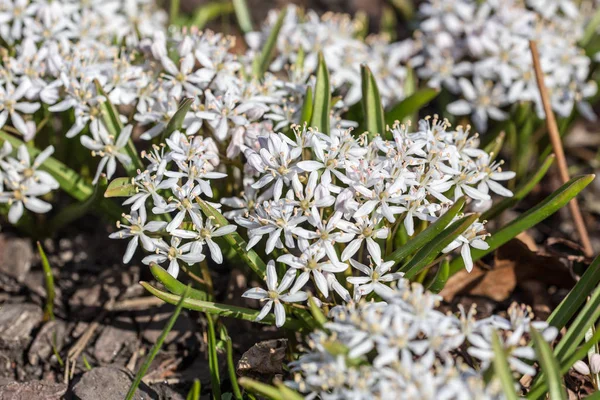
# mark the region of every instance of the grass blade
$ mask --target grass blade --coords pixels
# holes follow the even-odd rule
[[[312,296],[310,296],[308,302],[310,312],[317,323],[317,324],[320,329],[324,329],[324,324],[327,323],[327,318],[324,314],[322,310],[317,304]]]
[[[287,400],[285,396],[276,388],[270,385],[265,384],[251,379],[246,377],[239,378],[239,384],[249,391],[265,397],[272,400]]]
[[[275,384],[284,398],[287,400],[303,400],[305,397],[300,394],[294,390],[293,390],[280,381],[276,381]]]
[[[233,353],[232,342],[231,337],[227,336],[226,341],[227,365],[229,377],[232,387],[233,397],[237,400],[241,400],[243,399],[241,391],[239,387],[237,376],[235,369],[235,366],[233,360]]]
[[[186,398],[186,400],[200,400],[201,385],[199,380],[198,379],[194,379],[194,381]]]
[[[263,46],[262,51],[258,57],[254,59],[253,68],[253,74],[261,80],[265,73],[268,69],[275,50],[275,46],[285,17],[287,13],[287,9],[281,10],[277,19],[271,30],[271,31],[266,41]]]
[[[233,6],[239,27],[244,34],[251,32],[255,29],[253,29],[252,21],[249,9],[246,0],[233,0]]]
[[[461,197],[455,202],[453,206],[446,211],[440,218],[424,230],[411,239],[403,246],[396,250],[384,259],[387,261],[394,260],[396,265],[402,261],[408,256],[414,252],[420,249],[443,231],[452,221],[462,209],[465,203],[464,197]]]
[[[187,291],[179,298],[176,308],[155,344],[150,351],[145,361],[136,375],[135,379],[126,396],[126,400],[131,400],[134,396],[137,389],[141,381],[160,349],[168,334],[173,327],[182,309],[186,299]]]
[[[194,98],[184,98],[180,103],[178,109],[168,123],[161,135],[161,142],[163,142],[175,131],[181,129],[185,118],[190,108],[194,101]]]
[[[600,255],[593,260],[574,287],[556,308],[548,318],[547,322],[551,325],[556,327],[561,330],[575,314],[591,293],[598,285],[600,281]]]
[[[415,255],[407,264],[400,269],[401,272],[405,272],[405,277],[409,279],[413,278],[431,263],[432,263],[445,247],[462,234],[479,218],[479,214],[474,214],[462,218],[456,221],[438,235],[421,249]]]
[[[217,344],[215,331],[213,317],[211,314],[206,314],[207,320],[208,356],[210,376],[211,378],[211,389],[213,400],[221,400],[221,387],[218,358],[216,347]]]
[[[317,78],[316,82],[312,115],[310,125],[322,133],[328,134],[330,130],[331,89],[330,88],[329,73],[322,53],[319,51],[317,71]]]
[[[444,287],[449,277],[449,270],[450,262],[448,258],[445,258],[440,264],[435,276],[430,284],[427,289],[434,293],[439,293]]]
[[[181,296],[187,290],[187,286],[182,283],[169,274],[165,269],[158,265],[154,263],[150,265],[150,270],[153,276],[160,282],[164,285],[167,290],[173,294]],[[207,295],[205,292],[190,288],[188,292],[188,298],[200,300],[204,301],[207,300]]]
[[[275,325],[275,319],[274,315],[270,314],[260,321],[255,321],[260,311],[246,308],[188,298],[186,298],[183,304],[184,308],[192,310],[199,311],[224,317],[230,317],[248,321],[261,323],[269,325]],[[139,282],[150,293],[164,301],[171,304],[177,304],[181,300],[181,296],[165,292],[155,288],[146,282]],[[301,330],[305,328],[305,325],[299,321],[288,317],[283,327],[293,330]]]
[[[247,244],[245,240],[236,232],[234,232],[223,236],[224,240],[235,250],[239,257],[259,275],[263,280],[266,275],[266,265],[264,262],[256,252],[252,250],[246,250]],[[198,202],[204,214],[208,217],[213,217],[216,224],[220,226],[224,226],[229,224],[226,218],[217,210],[205,201],[200,199]]]
[[[542,370],[545,375],[545,379],[548,383],[549,393],[551,399],[556,400],[567,400],[565,389],[562,386],[562,375],[561,375],[557,359],[555,358],[549,345],[538,331],[532,327],[530,332],[534,343],[534,348]]]
[[[473,249],[471,253],[474,262],[493,251],[515,237],[520,233],[532,227],[550,216],[564,206],[588,185],[594,180],[594,175],[583,175],[572,179],[557,190],[536,206],[521,215],[516,219],[498,231],[486,240],[489,246],[488,250],[483,250]],[[464,263],[461,257],[452,260],[450,267],[450,275],[454,274],[463,268]]]
[[[583,340],[588,329],[597,321],[600,316],[600,287],[596,287],[596,288],[583,308],[579,313],[558,344],[555,349],[555,354],[558,359],[562,361],[569,357]]]
[[[426,88],[418,91],[409,96],[396,105],[385,114],[385,123],[391,126],[397,121],[403,122],[402,121],[416,113],[435,98],[439,93],[439,91],[431,88]]]
[[[376,81],[368,66],[363,64],[361,67],[361,77],[362,93],[363,97],[362,101],[364,117],[366,122],[366,129],[369,133],[370,138],[377,134],[384,135],[385,131],[383,107]]]
[[[307,89],[305,94],[304,101],[301,113],[300,126],[304,126],[305,122],[307,125],[311,120],[313,109],[313,91],[311,86],[307,86]]]
[[[492,335],[492,348],[494,352],[493,362],[494,374],[499,380],[507,400],[515,400],[518,398],[515,390],[515,384],[512,376],[512,372],[509,366],[506,354],[497,332],[493,330]]]
[[[54,320],[54,315],[53,311],[55,295],[55,289],[53,276],[50,264],[45,252],[40,242],[38,240],[37,244],[37,248],[41,259],[44,275],[46,285],[47,295],[44,314],[44,320],[49,321]]]
[[[59,184],[61,189],[75,199],[79,201],[84,201],[94,194],[94,190],[93,186],[89,184],[77,173],[53,157],[48,157],[42,164],[39,169],[47,172],[53,176]],[[120,219],[122,211],[120,207],[109,201],[102,201],[98,206],[108,217],[115,219]],[[7,141],[13,146],[14,152],[20,145],[24,144],[21,140],[8,134],[0,130],[0,139]],[[38,148],[28,146],[27,149],[31,158],[33,159],[41,152]]]
[[[214,2],[207,3],[199,7],[194,13],[189,23],[189,25],[201,30],[205,28],[206,24],[215,19],[219,17],[224,16],[234,11],[234,6],[232,3],[219,1],[212,1]]]
[[[520,184],[518,188],[515,191],[513,197],[509,197],[505,198],[496,204],[482,215],[482,220],[492,220],[499,215],[505,210],[513,207],[530,193],[546,174],[548,170],[553,164],[555,159],[555,155],[551,153],[544,161],[538,170],[530,177]]]

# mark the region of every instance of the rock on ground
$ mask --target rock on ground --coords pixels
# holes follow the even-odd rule
[[[53,383],[41,381],[31,381],[27,382],[12,382],[4,385],[0,385],[0,400],[57,400],[62,399],[67,389],[67,385],[62,383]]]
[[[78,400],[92,400],[125,399],[133,380],[131,374],[115,367],[97,367],[83,374],[79,381],[72,388],[71,398]],[[147,400],[159,398],[155,391],[150,388],[142,382],[139,386],[133,398],[135,400]]]
[[[0,347],[7,348],[14,348],[23,346],[29,342],[32,330],[41,322],[43,316],[42,311],[39,306],[27,303],[22,303],[18,304],[4,304],[0,311]]]

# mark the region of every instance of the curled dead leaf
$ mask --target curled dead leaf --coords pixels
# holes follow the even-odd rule
[[[287,339],[276,339],[257,343],[244,353],[238,363],[236,370],[237,374],[241,376],[254,375],[271,375],[283,373],[283,361],[285,357],[287,343]]]

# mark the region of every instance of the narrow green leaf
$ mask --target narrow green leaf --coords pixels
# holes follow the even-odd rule
[[[54,315],[53,311],[55,295],[55,289],[53,276],[50,264],[45,252],[40,242],[37,242],[37,247],[41,260],[44,273],[47,295],[44,314],[44,320],[49,321],[54,320]]]
[[[562,385],[562,377],[557,359],[555,358],[549,345],[538,331],[532,327],[530,332],[532,337],[536,354],[542,370],[544,372],[546,380],[548,384],[550,398],[554,400],[567,400],[566,393]]]
[[[132,182],[132,178],[124,177],[120,177],[112,180],[106,189],[104,193],[104,197],[108,198],[115,197],[130,197],[136,193],[136,186]]]
[[[237,253],[240,258],[245,261],[247,265],[251,267],[255,273],[264,279],[266,275],[266,264],[255,251],[246,249],[247,245],[246,241],[236,232],[222,236],[227,242]],[[204,214],[208,217],[214,217],[215,223],[220,226],[224,226],[229,224],[226,218],[217,210],[204,200],[199,199],[198,202]]]
[[[206,314],[207,320],[207,347],[209,366],[211,381],[211,391],[213,400],[221,400],[221,385],[218,359],[216,346],[217,344],[213,316],[209,314]]]
[[[583,340],[587,331],[600,317],[600,287],[596,287],[586,304],[577,315],[565,334],[555,348],[555,354],[558,360],[564,360],[569,357]]]
[[[94,188],[93,194],[83,202],[77,202],[60,209],[60,211],[49,221],[50,231],[54,233],[85,215],[91,210],[100,202],[102,201],[102,196],[107,188],[108,182],[105,175],[102,175]]]
[[[600,8],[595,11],[592,17],[589,21],[585,28],[583,35],[578,44],[584,49],[596,33],[598,28],[600,25]]]
[[[192,17],[190,21],[189,25],[201,30],[211,21],[228,14],[234,11],[234,4],[228,2],[216,1],[212,1],[201,6],[197,8]]]
[[[110,101],[108,96],[97,79],[94,80],[97,93],[104,96],[105,100],[101,105],[103,120],[110,134],[112,134],[116,140],[123,129],[123,125],[120,120],[118,111]],[[144,169],[144,165],[134,144],[130,138],[124,152],[131,158],[131,164],[125,167],[129,176],[135,176],[138,169]]]
[[[506,137],[506,133],[504,131],[500,131],[493,140],[484,147],[484,151],[489,154],[490,154],[490,159],[493,160],[495,159],[499,152],[502,148]]]
[[[572,179],[557,190],[536,206],[532,208],[498,231],[486,240],[489,246],[487,250],[472,249],[471,253],[473,262],[492,252],[515,237],[520,233],[528,229],[547,218],[564,206],[590,183],[594,179],[594,175],[583,175]],[[464,263],[461,257],[457,257],[451,262],[450,269],[450,274],[453,275],[464,267]]]
[[[313,92],[311,86],[307,86],[307,89],[305,94],[304,101],[301,113],[300,124],[302,127],[304,124],[308,124],[311,120],[313,109]]]
[[[270,385],[265,384],[251,379],[246,377],[239,378],[239,384],[247,390],[261,396],[263,396],[271,400],[287,400],[281,392],[276,388]]]
[[[227,336],[226,341],[227,365],[229,377],[232,386],[233,396],[236,400],[242,400],[243,398],[241,391],[239,387],[235,366],[233,359],[233,350],[231,337]]]
[[[434,261],[436,257],[440,254],[443,249],[459,236],[465,232],[479,217],[479,214],[472,214],[456,221],[443,231],[436,237],[428,243],[420,250],[415,255],[408,264],[401,268],[400,271],[405,272],[405,277],[408,279],[414,278],[424,268]]]
[[[93,186],[89,184],[77,173],[53,157],[49,157],[42,164],[39,169],[47,172],[53,176],[59,184],[62,190],[78,201],[84,201],[93,195],[94,190]],[[117,219],[120,218],[122,212],[119,206],[109,201],[103,201],[98,205],[102,212],[111,218]],[[5,132],[0,130],[0,139],[7,141],[12,145],[15,152],[19,146],[25,144],[20,140]],[[30,156],[33,160],[41,151],[34,147],[26,146]]]
[[[175,23],[178,19],[178,17],[180,9],[180,0],[170,0],[169,17],[169,23],[171,24],[175,24]]]
[[[276,382],[275,384],[282,396],[287,400],[304,400],[305,397],[303,396],[299,393],[285,385],[284,383],[280,382]]]
[[[595,288],[600,284],[600,255],[593,260],[574,287],[556,308],[548,318],[547,323],[561,330],[575,314]]]
[[[505,210],[513,207],[530,193],[545,175],[555,159],[555,155],[551,153],[544,161],[538,170],[530,177],[522,182],[515,191],[513,197],[505,198],[492,207],[482,215],[482,220],[493,220]]]
[[[499,380],[501,384],[503,392],[508,400],[518,399],[515,389],[515,384],[512,376],[512,372],[509,366],[505,350],[495,329],[492,333],[492,348],[494,353],[493,362],[494,374]]]
[[[560,363],[560,371],[561,375],[565,375],[574,364],[577,361],[582,359],[587,355],[589,350],[600,341],[600,331],[597,329],[592,338],[588,340],[568,358]],[[544,377],[543,373],[537,375],[526,398],[529,399],[537,399],[544,395],[548,389],[547,383]]]
[[[160,349],[167,336],[172,329],[182,309],[186,300],[187,290],[179,299],[175,310],[163,330],[157,341],[151,349],[145,361],[136,375],[134,380],[126,396],[126,400],[132,400],[141,381]]]
[[[320,132],[328,134],[330,130],[331,91],[329,77],[329,73],[322,53],[319,51],[317,71],[317,77],[315,89],[313,108],[310,125],[315,128]]]
[[[368,66],[363,64],[361,67],[362,101],[364,117],[366,121],[366,128],[371,138],[377,134],[384,135],[385,133],[384,116],[383,107],[376,81]]]
[[[449,277],[449,268],[450,262],[448,258],[445,258],[440,264],[435,276],[432,281],[428,288],[428,290],[434,293],[439,293],[444,287]]]
[[[251,16],[246,0],[233,0],[233,5],[235,12],[238,24],[242,32],[246,34],[253,31],[253,28]]]
[[[225,317],[235,318],[248,321],[261,323],[269,325],[275,325],[275,319],[274,315],[270,314],[260,321],[255,321],[260,311],[246,308],[222,304],[194,299],[186,298],[183,306],[187,309],[208,313]],[[146,282],[139,282],[143,287],[153,295],[170,304],[177,304],[181,297],[177,295],[165,292],[155,288]],[[283,327],[293,330],[300,330],[306,327],[299,321],[288,317]]]
[[[194,381],[186,398],[186,400],[200,400],[201,385],[199,380],[198,379],[194,379]]]
[[[181,129],[185,118],[190,108],[194,101],[194,98],[184,98],[180,103],[178,109],[173,116],[169,121],[165,129],[161,135],[161,141],[163,141],[171,135],[175,131]]]
[[[323,313],[322,309],[317,304],[312,296],[310,296],[308,301],[309,309],[314,319],[317,323],[320,329],[324,329],[325,322],[326,324],[327,322],[327,318]]]
[[[420,249],[440,234],[452,221],[459,213],[465,204],[465,199],[462,197],[455,202],[453,206],[446,211],[441,217],[423,231],[418,234],[404,245],[385,258],[385,261],[395,260],[395,266],[402,261],[408,256],[414,252]]]
[[[160,282],[164,285],[167,290],[172,293],[180,296],[187,290],[187,286],[180,282],[159,265],[152,263],[150,266],[150,270],[153,276]],[[191,299],[195,299],[203,301],[207,300],[207,293],[197,290],[191,287],[188,292],[188,297]]]
[[[261,80],[265,73],[268,69],[275,52],[275,48],[280,31],[287,13],[287,9],[282,9],[280,12],[278,17],[272,28],[259,56],[255,58],[253,65],[253,74]]]
[[[403,100],[388,111],[385,115],[385,123],[391,126],[397,121],[403,122],[402,121],[416,113],[435,98],[440,92],[431,88],[426,88],[417,91]]]

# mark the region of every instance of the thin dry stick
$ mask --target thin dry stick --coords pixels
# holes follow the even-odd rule
[[[552,110],[547,89],[545,85],[536,43],[535,41],[529,41],[537,83],[540,93],[546,118],[546,124],[552,146],[556,157],[561,179],[564,183],[569,182],[568,166],[564,152],[559,132],[554,114]],[[569,204],[570,211],[580,238],[584,253],[588,257],[593,257],[593,250],[585,224],[576,198],[573,198]]]

